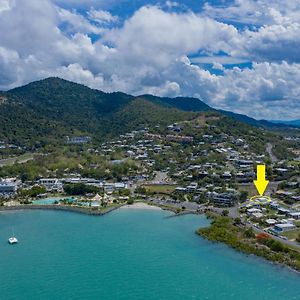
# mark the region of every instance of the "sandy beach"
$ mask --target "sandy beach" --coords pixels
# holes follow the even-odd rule
[[[149,205],[145,203],[139,202],[140,203],[135,203],[131,205],[125,205],[119,208],[122,209],[144,209],[157,210],[161,210],[161,208],[156,206]]]

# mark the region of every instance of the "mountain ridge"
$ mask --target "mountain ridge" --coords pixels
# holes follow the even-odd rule
[[[82,84],[77,83],[56,77],[50,77],[41,80],[32,82],[26,85],[9,90],[8,93],[18,94],[18,91],[23,89],[27,87],[33,87],[33,88],[41,82],[46,83],[53,81],[66,84],[73,87],[77,86],[85,89],[85,91],[92,91],[95,93],[100,93],[103,95],[116,96],[120,96],[126,97],[129,99],[140,98],[148,100],[157,104],[162,104],[168,107],[174,107],[181,110],[188,111],[198,112],[207,111],[218,111],[239,121],[241,121],[250,125],[256,126],[271,127],[269,128],[277,127],[298,126],[298,122],[300,122],[300,120],[290,121],[280,121],[258,120],[254,118],[248,116],[244,114],[241,114],[230,111],[220,109],[216,109],[210,106],[203,101],[197,98],[191,97],[174,97],[176,98],[154,96],[154,95],[149,94],[134,96],[121,92],[115,92],[107,93],[100,90],[90,88]]]
[[[297,119],[293,120],[270,120],[268,121],[276,124],[283,124],[287,125],[292,126],[300,127],[300,119]]]
[[[166,125],[195,118],[199,113],[208,112],[218,113],[249,125],[259,127],[270,128],[283,127],[267,121],[259,121],[247,116],[215,109],[196,98],[180,97],[175,98],[161,97],[150,95],[133,96],[120,92],[107,93],[76,83],[55,77],[51,77],[42,80],[33,82],[21,87],[15,88],[6,92],[0,92],[1,103],[0,120],[3,125],[0,129],[0,139],[16,143],[44,144],[58,140],[62,141],[66,135],[90,135],[99,139],[109,138],[146,125]]]

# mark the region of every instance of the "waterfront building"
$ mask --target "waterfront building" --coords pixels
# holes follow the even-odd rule
[[[63,190],[63,186],[61,181],[59,179],[55,178],[43,178],[38,181],[38,182],[45,187],[47,191],[61,191]]]
[[[6,182],[2,181],[1,183],[0,181],[0,195],[7,196],[11,196],[15,194],[17,189],[17,185],[14,183],[10,182]]]

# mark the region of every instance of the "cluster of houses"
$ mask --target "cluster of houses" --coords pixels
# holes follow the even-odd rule
[[[189,125],[190,131],[186,130],[185,124],[174,123],[164,128],[158,125],[153,129],[144,128],[120,135],[118,139],[103,143],[99,148],[86,150],[108,157],[116,153],[121,153],[122,158],[109,161],[113,165],[121,164],[129,160],[134,161],[139,166],[138,170],[118,182],[112,180],[108,182],[98,178],[84,178],[79,175],[62,178],[42,178],[33,184],[44,186],[49,193],[63,193],[63,187],[66,183],[70,184],[81,183],[101,188],[107,194],[126,189],[139,186],[151,181],[157,171],[163,172],[166,176],[163,183],[174,184],[174,194],[185,201],[196,202],[203,198],[216,206],[228,207],[234,205],[239,197],[237,185],[249,185],[256,178],[255,165],[264,162],[265,156],[251,152],[247,141],[243,138],[224,133],[217,132],[217,126],[211,125],[204,126],[197,124]],[[300,200],[299,189],[299,183],[295,181],[289,190],[278,190],[276,196],[279,200],[291,199],[296,202]],[[294,171],[294,166],[284,162],[277,162],[273,170],[274,179],[288,178]],[[0,182],[0,196],[10,197],[16,194],[17,189],[21,186],[16,182]],[[66,137],[66,143],[71,144],[86,144],[92,141],[89,136],[80,136],[78,137]],[[251,217],[259,219],[264,217],[264,210],[259,207],[249,207],[247,213]],[[160,165],[161,158],[165,158],[165,164]],[[286,230],[289,226],[285,225],[282,230]],[[277,221],[272,225],[278,227]],[[289,213],[297,213],[297,211],[290,211]],[[166,197],[166,201],[171,200]],[[287,215],[288,219],[292,216]]]
[[[30,188],[36,185],[45,187],[47,193],[62,193],[64,184],[76,184],[80,183],[96,187],[102,189],[105,193],[110,194],[117,191],[123,190],[128,188],[128,182],[108,182],[90,178],[75,177],[73,178],[42,178],[30,184],[26,183],[25,184],[15,178],[5,179],[7,180],[0,181],[0,198],[8,199],[16,196],[17,192],[19,188]]]
[[[44,186],[46,188],[47,192],[62,192],[63,190],[63,185],[66,184],[78,184],[80,183],[96,187],[102,189],[107,193],[112,193],[115,191],[123,190],[128,188],[128,183],[126,182],[107,182],[96,179],[90,178],[75,177],[71,178],[65,178],[61,179],[53,178],[44,178],[37,180],[37,184]]]
[[[92,138],[89,136],[78,136],[72,137],[66,136],[66,143],[69,144],[78,144],[78,145],[82,144],[86,144],[92,141]]]
[[[249,153],[246,141],[240,138],[236,139],[226,134],[203,134],[200,139],[184,134],[184,125],[180,125],[176,123],[167,127],[165,133],[153,130],[151,131],[147,128],[138,131],[134,131],[120,136],[118,140],[109,142],[103,144],[100,151],[107,154],[111,153],[115,151],[124,152],[126,157],[135,160],[147,170],[156,168],[156,163],[155,156],[160,155],[168,155],[169,166],[162,170],[168,174],[169,180],[176,184],[175,193],[180,194],[193,194],[195,201],[199,200],[199,195],[203,195],[216,205],[221,206],[233,206],[238,197],[238,191],[228,187],[224,192],[218,184],[213,185],[209,184],[198,186],[198,181],[209,177],[214,183],[217,180],[228,183],[233,182],[247,183],[251,182],[255,179],[254,164],[262,162],[264,156],[259,156]],[[187,144],[195,150],[187,156],[186,160],[183,164],[178,161],[176,154],[172,155],[173,150],[178,151],[176,144],[183,145]],[[212,153],[221,154],[224,159],[219,163],[212,161],[208,161],[201,163],[196,163],[199,159],[207,157]],[[145,181],[148,173],[149,178],[149,172],[145,172]],[[227,146],[230,142],[232,147]],[[172,134],[168,133],[172,130]],[[174,148],[175,143],[176,150]]]
[[[0,150],[3,149],[1,150],[6,149],[12,149],[12,150],[16,149],[20,150],[24,150],[27,148],[23,147],[13,144],[7,143],[4,141],[0,141]]]
[[[246,209],[246,214],[250,220],[256,223],[260,224],[259,227],[264,230],[276,235],[280,235],[287,231],[295,230],[297,227],[296,223],[300,218],[300,210],[296,210],[291,208],[284,207],[274,200],[270,202],[264,202],[254,201],[243,205]]]
[[[116,151],[124,152],[126,157],[137,161],[146,170],[143,175],[144,182],[151,177],[150,172],[157,168],[156,159],[157,155],[164,156],[168,156],[168,166],[158,170],[167,173],[169,180],[176,186],[175,193],[180,195],[193,194],[192,201],[198,201],[200,194],[217,206],[231,206],[235,204],[239,195],[238,190],[232,188],[232,184],[245,185],[250,185],[256,178],[256,165],[264,163],[265,155],[258,155],[251,152],[248,143],[244,138],[236,137],[223,133],[215,134],[216,126],[212,125],[206,130],[205,134],[194,136],[192,131],[186,135],[185,124],[174,123],[168,126],[164,130],[158,125],[156,130],[146,128],[128,133],[120,136],[118,140],[103,144],[101,151],[105,153],[110,153]],[[273,177],[274,180],[280,180],[283,175],[288,178],[294,167],[284,162],[278,162],[274,168]],[[178,156],[184,152],[185,145],[193,149],[192,153],[188,153],[184,162],[178,160]],[[201,162],[201,159],[210,157],[213,153],[221,156],[222,160],[217,162],[207,159]],[[294,200],[298,200],[299,194],[296,192],[292,192],[291,196]],[[201,126],[195,124],[194,129],[198,130]]]

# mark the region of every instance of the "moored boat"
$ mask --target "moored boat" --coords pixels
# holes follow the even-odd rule
[[[11,237],[8,239],[8,243],[10,244],[14,244],[18,243],[18,241],[16,237]]]

